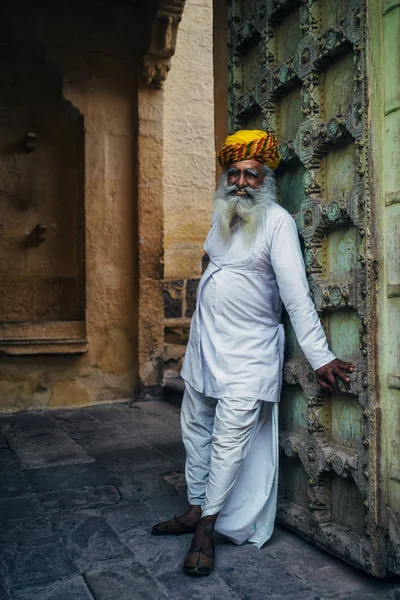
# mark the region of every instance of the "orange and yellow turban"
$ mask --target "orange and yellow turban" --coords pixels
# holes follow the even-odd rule
[[[277,141],[274,135],[260,130],[239,130],[234,134],[227,137],[217,154],[220,165],[224,167],[236,162],[249,159],[254,159],[265,164],[271,168],[276,169],[280,162],[280,156]]]

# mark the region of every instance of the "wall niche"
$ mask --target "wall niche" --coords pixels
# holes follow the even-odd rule
[[[82,114],[62,96],[62,73],[58,67],[46,59],[45,49],[26,35],[7,27],[0,51],[0,192],[0,351],[8,354],[77,353],[86,351],[85,314],[84,211],[84,126]]]

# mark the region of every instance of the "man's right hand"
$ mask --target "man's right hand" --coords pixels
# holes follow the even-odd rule
[[[316,379],[319,386],[325,390],[331,392],[337,391],[338,388],[336,378],[337,376],[346,383],[350,383],[350,378],[348,377],[348,373],[353,373],[355,369],[355,365],[338,359],[336,359],[320,368],[316,372]]]

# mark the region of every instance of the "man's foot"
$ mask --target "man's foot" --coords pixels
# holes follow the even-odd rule
[[[211,574],[214,568],[214,559],[215,553],[213,537],[214,539],[214,523],[206,518],[201,520],[197,523],[195,534],[192,541],[191,547],[185,558],[184,565],[184,571],[188,574],[198,576],[205,576]]]
[[[180,535],[194,533],[201,514],[201,506],[191,506],[186,512],[178,517],[176,516],[171,520],[160,523],[152,527],[152,535]]]

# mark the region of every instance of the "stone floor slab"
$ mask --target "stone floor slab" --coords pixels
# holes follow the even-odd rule
[[[115,486],[96,486],[77,490],[66,490],[44,494],[39,494],[37,497],[41,507],[44,512],[53,513],[57,513],[65,511],[73,511],[86,508],[98,508],[115,504],[119,501],[121,497],[119,492]]]
[[[145,469],[151,472],[155,472],[155,469],[159,468],[158,472],[162,471],[166,472],[174,469],[174,464],[164,455],[149,444],[144,442],[137,438],[129,448],[123,447],[100,453],[96,457],[97,460],[108,472],[118,474],[122,479],[124,475],[128,476],[134,472]]]
[[[68,555],[65,549],[61,543],[57,541],[44,542],[41,541],[25,542],[4,548],[10,552],[2,558],[7,580],[11,588],[21,589],[36,584],[45,584],[77,573],[77,569]]]
[[[135,433],[126,431],[116,423],[105,424],[93,421],[92,423],[84,423],[63,425],[63,429],[68,433],[68,435],[88,451],[94,457],[99,454],[110,451],[117,451],[123,448],[138,447],[138,441],[134,438],[138,437]]]
[[[89,455],[83,448],[68,436],[61,428],[48,431],[25,431],[7,434],[6,438],[10,448],[14,451],[25,467],[30,468],[43,468],[74,464],[94,462],[94,458]]]
[[[76,576],[56,581],[44,586],[34,586],[21,590],[13,590],[13,598],[16,600],[93,600],[93,597],[90,593],[82,576]]]
[[[306,583],[290,572],[290,563],[286,566],[279,561],[248,544],[238,547],[227,543],[216,546],[216,567],[223,578],[240,596],[244,596],[249,600],[259,600],[262,592],[266,598],[272,597],[283,598],[314,599],[315,594],[308,582]]]
[[[174,464],[184,470],[185,462],[185,453],[183,443],[179,432],[162,431],[155,437],[154,432],[148,431],[146,432],[138,432],[138,436],[146,442],[150,444],[160,452],[169,458]]]
[[[40,506],[36,498],[32,495],[27,495],[22,497],[0,500],[0,521],[17,520],[21,521],[22,520],[36,518],[40,512]]]
[[[153,576],[159,578],[170,572],[181,572],[183,568],[183,564],[184,558],[190,546],[191,536],[153,536],[150,529],[136,528],[135,529],[127,530],[120,534],[121,539],[134,555],[135,561],[140,563]]]
[[[31,487],[20,462],[12,451],[8,449],[0,449],[0,499],[10,498],[23,495],[31,491]]]
[[[144,469],[137,471],[130,476],[126,476],[117,484],[120,492],[125,501],[145,501],[154,497],[178,496],[178,491],[176,486],[169,483],[165,478],[169,473],[154,474]]]
[[[72,517],[66,518],[54,523],[55,530],[61,537],[69,554],[82,571],[88,569],[100,562],[115,559],[121,560],[133,557],[131,551],[123,544],[114,531],[107,523],[104,518],[95,516],[91,517]]]
[[[150,530],[157,520],[157,517],[149,506],[143,502],[122,502],[114,506],[105,508],[101,512],[102,515],[115,532],[120,536],[135,529],[140,528]]]
[[[13,433],[31,431],[47,431],[57,427],[55,420],[51,418],[51,414],[45,414],[41,412],[24,412],[14,415],[0,417],[0,430],[4,433]]]
[[[32,541],[56,539],[54,532],[53,533],[51,522],[45,518],[41,518],[37,519],[22,520],[10,521],[0,521],[0,545],[29,541]]]
[[[145,412],[149,414],[153,414],[158,416],[162,418],[165,417],[169,420],[174,419],[179,422],[180,416],[180,408],[163,401],[157,400],[147,400],[143,402],[132,403],[132,408]]]
[[[61,466],[43,469],[35,469],[27,471],[27,476],[34,492],[40,494],[65,490],[74,490],[94,486],[113,485],[113,479],[109,473],[98,463],[90,463],[88,464],[81,464],[70,466]]]
[[[51,416],[55,421],[62,425],[65,424],[93,423],[97,421],[93,417],[88,414],[83,410],[62,409],[60,410],[52,411]]]
[[[327,561],[327,555],[322,552],[318,552],[313,544],[307,542],[299,536],[292,536],[283,528],[277,526],[271,539],[261,552],[265,553],[278,560],[283,564],[290,564],[290,571],[304,581],[312,581],[314,589],[325,599],[332,598],[347,597],[351,598],[353,594],[365,594],[369,592],[375,593],[377,600],[382,590],[380,583],[375,579],[366,575],[347,565],[333,556]]]
[[[157,439],[158,436],[167,433],[174,433],[178,435],[180,434],[180,418],[179,414],[169,414],[171,415],[158,414],[154,411],[142,407],[148,405],[146,403],[138,403],[138,405],[132,405],[132,415],[130,419],[118,422],[118,426],[129,432],[144,436],[146,434],[152,436],[153,441]]]
[[[129,565],[123,563],[113,568],[101,567],[91,570],[85,573],[85,578],[92,593],[96,600],[110,600],[115,598],[119,600],[165,600],[172,597],[164,593],[162,586],[154,580],[140,564],[132,563]]]
[[[121,403],[119,404],[112,404],[90,407],[83,410],[88,415],[103,423],[117,422],[124,421],[132,417],[132,410],[129,404],[125,403],[126,404]]]
[[[146,503],[153,512],[157,515],[158,521],[164,521],[173,518],[175,514],[179,515],[186,511],[189,505],[186,494],[184,495],[169,497],[163,497],[161,498],[153,497],[146,501]]]
[[[0,576],[0,600],[11,600],[11,597],[9,592],[8,587],[5,582],[4,580],[3,582],[1,575]]]
[[[223,600],[395,600],[393,594],[400,582],[370,578],[317,549],[289,531],[277,526],[272,539],[260,552],[250,545],[236,547],[218,535],[216,546],[216,573],[207,579],[193,579],[184,574],[182,564],[191,540],[191,535],[156,537],[151,535],[151,525],[182,513],[187,507],[182,471],[184,454],[179,432],[179,409],[155,400],[126,405],[110,405],[81,410],[58,411],[51,416],[35,413],[0,418],[0,428],[5,431],[6,443],[0,441],[0,480],[3,472],[3,487],[0,491],[0,556],[8,578],[6,587],[0,588],[0,600],[10,600],[9,595],[18,600],[86,600],[88,592],[77,569],[85,570],[96,600],[152,599]],[[78,456],[66,457],[71,463],[63,464],[65,445],[55,446],[62,439],[68,439],[67,446],[79,449]],[[25,470],[15,452],[27,461]],[[10,500],[6,495],[24,493]],[[15,440],[9,449],[6,439]],[[13,584],[11,592],[7,588],[9,581]],[[52,447],[45,447],[52,440]]]
[[[238,595],[237,591],[231,588],[229,584],[221,578],[217,573],[205,578],[200,578],[190,577],[184,573],[182,568],[180,571],[174,571],[163,576],[160,581],[166,590],[170,598],[176,600],[249,600],[248,596]],[[257,600],[267,600],[269,596],[265,595],[259,596]],[[295,597],[291,600],[304,600]]]

